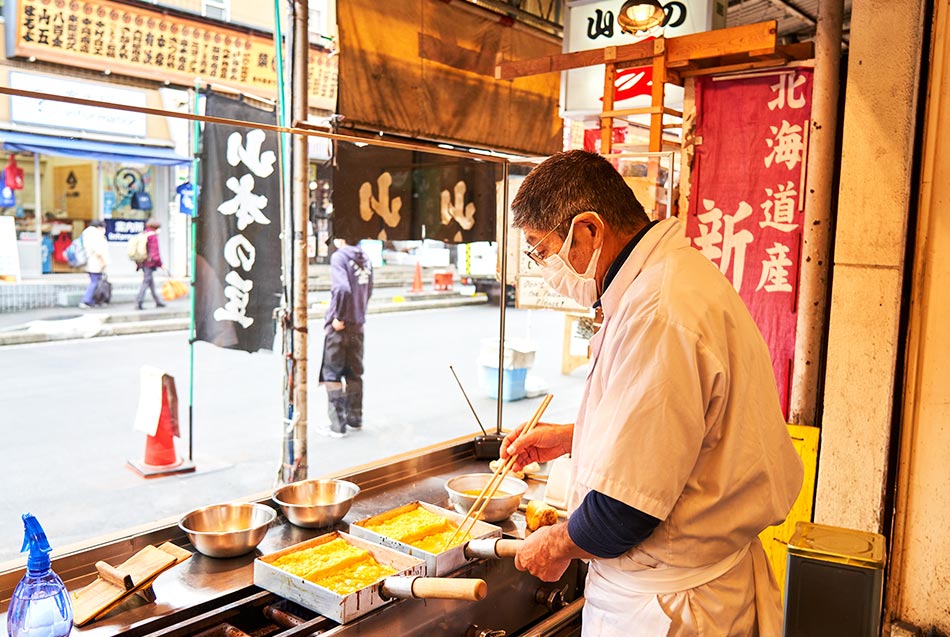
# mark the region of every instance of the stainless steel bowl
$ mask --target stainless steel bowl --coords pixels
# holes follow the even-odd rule
[[[360,489],[357,485],[346,481],[329,479],[319,480],[315,479],[300,481],[286,485],[274,492],[273,499],[280,507],[282,512],[292,524],[307,528],[318,528],[332,526],[341,520],[349,510]]]
[[[502,482],[495,495],[485,507],[479,519],[488,522],[496,522],[506,519],[517,510],[528,487],[526,483],[521,480],[508,476]],[[464,514],[468,512],[477,499],[479,493],[492,478],[492,474],[484,473],[459,475],[449,479],[446,483],[445,488],[456,511]],[[476,490],[474,496],[462,492]]]
[[[265,536],[268,528],[276,517],[276,511],[268,505],[253,503],[230,503],[213,505],[194,510],[183,516],[179,522],[179,526],[187,535],[192,544],[200,553],[212,557],[221,558],[234,557],[245,554],[255,549]]]

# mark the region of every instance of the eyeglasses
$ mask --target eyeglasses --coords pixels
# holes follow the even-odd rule
[[[527,250],[523,253],[536,264],[540,266],[543,265],[544,260],[537,252],[538,247],[552,234],[566,221],[569,221],[575,217],[571,216],[564,219],[560,222],[540,239],[536,244]]]

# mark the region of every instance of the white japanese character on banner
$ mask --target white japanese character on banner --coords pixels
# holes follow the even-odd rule
[[[255,181],[253,175],[245,174],[239,179],[231,177],[225,182],[228,188],[235,193],[235,197],[219,205],[217,211],[224,215],[236,215],[238,229],[243,230],[252,223],[269,224],[270,220],[263,214],[263,209],[269,204],[266,196],[253,194]]]
[[[227,263],[233,267],[240,267],[245,271],[250,271],[255,263],[256,257],[256,247],[243,235],[239,234],[232,237],[225,243],[224,250],[224,256]]]
[[[785,232],[789,232],[797,228],[798,224],[793,222],[797,211],[797,193],[792,182],[788,181],[785,185],[779,184],[776,189],[765,188],[766,193],[770,199],[761,204],[766,220],[758,222],[761,228],[770,227]]]
[[[806,78],[802,75],[792,72],[779,75],[779,80],[777,84],[769,86],[772,92],[777,93],[776,97],[767,103],[769,110],[784,109],[786,105],[790,108],[795,109],[802,109],[806,104],[806,100],[801,90],[796,97],[795,91],[806,83]]]
[[[762,261],[762,273],[756,291],[764,288],[768,292],[792,292],[792,286],[788,279],[788,267],[792,265],[792,261],[787,256],[790,248],[776,241],[771,248],[765,250],[770,259]]]
[[[253,281],[243,279],[236,271],[230,271],[225,278],[226,287],[224,289],[224,295],[228,300],[224,307],[216,309],[213,314],[214,319],[218,321],[231,321],[236,322],[246,329],[254,322],[254,318],[247,316],[247,308],[250,298],[250,292],[253,287]]]
[[[772,163],[778,164],[784,163],[790,171],[802,161],[803,145],[802,126],[790,124],[787,120],[783,120],[780,127],[769,126],[774,138],[765,140],[771,151],[764,159],[765,167],[771,167]]]
[[[454,219],[463,230],[470,230],[475,224],[476,205],[471,202],[464,204],[465,193],[467,188],[463,181],[458,181],[454,187],[454,203],[452,200],[452,196],[448,190],[442,190],[440,203],[441,207],[441,219],[442,225],[448,225]],[[454,239],[460,242],[463,238],[459,231]]]
[[[736,230],[738,223],[752,216],[753,208],[746,202],[741,200],[734,215],[724,215],[713,200],[704,199],[702,203],[707,212],[698,214],[700,236],[694,238],[693,242],[707,258],[714,262],[718,259],[718,265],[721,272],[728,277],[731,265],[731,280],[737,292],[741,290],[747,246],[753,241],[754,237],[749,230]]]
[[[247,133],[246,140],[246,145],[242,145],[241,132],[235,132],[228,137],[226,159],[231,166],[236,166],[242,162],[254,175],[263,178],[270,176],[274,171],[274,165],[277,157],[273,151],[260,152],[266,137],[265,131],[258,129],[254,129]]]
[[[378,198],[373,196],[373,185],[369,182],[364,182],[359,188],[359,207],[362,220],[368,222],[374,215],[378,215],[388,227],[393,228],[397,226],[401,220],[400,212],[402,203],[401,197],[390,198],[390,189],[392,182],[392,175],[388,172],[384,172],[377,178]],[[385,229],[383,229],[378,238],[385,240]]]

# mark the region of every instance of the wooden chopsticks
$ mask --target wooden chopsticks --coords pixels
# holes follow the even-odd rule
[[[442,550],[446,550],[460,534],[464,535],[470,533],[475,524],[492,498],[511,470],[518,455],[509,457],[507,461],[494,472],[491,478],[486,484],[467,513],[465,518],[445,545]],[[553,394],[547,394],[519,436],[528,435],[539,421],[543,413],[553,398]]]

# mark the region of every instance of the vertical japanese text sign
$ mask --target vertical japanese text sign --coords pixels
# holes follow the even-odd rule
[[[208,123],[204,131],[197,240],[196,337],[222,347],[252,351],[272,348],[274,335],[273,311],[279,304],[281,290],[280,271],[280,176],[277,165],[278,137],[276,133],[255,128]],[[207,97],[206,115],[210,116],[259,123],[274,123],[275,114],[211,93]]]
[[[806,155],[811,106],[812,74],[811,69],[786,69],[778,73],[748,78],[723,79],[701,78],[696,82],[697,134],[704,141],[697,147],[687,228],[691,243],[711,260],[733,284],[749,308],[770,349],[783,412],[787,416],[792,363],[794,352],[804,199]]]

